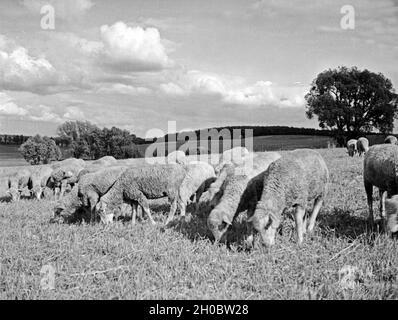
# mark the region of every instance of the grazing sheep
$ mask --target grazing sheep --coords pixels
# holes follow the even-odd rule
[[[57,223],[72,222],[82,216],[83,212],[81,210],[82,205],[81,201],[78,196],[78,188],[76,185],[66,196],[61,199],[57,201],[54,207],[54,213],[53,218],[50,219],[50,223]]]
[[[110,167],[104,168],[100,170],[86,174],[81,176],[78,185],[78,196],[80,199],[83,207],[90,210],[91,220],[93,220],[94,216],[94,211],[100,197],[107,193],[108,191],[116,181],[126,169],[127,167],[119,166],[121,167]]]
[[[373,224],[374,223],[373,208],[373,186],[379,187],[380,201],[380,213],[382,217],[385,217],[385,200],[386,196],[390,197],[394,195],[398,194],[398,146],[394,144],[381,144],[379,145],[375,145],[369,148],[369,151],[365,154],[363,174],[365,191],[366,191],[369,210],[369,222]]]
[[[385,144],[394,144],[394,145],[398,144],[398,141],[396,137],[392,135],[390,135],[386,137],[384,141]]]
[[[30,177],[32,189],[31,190],[32,196],[33,196],[37,199],[41,199],[43,192],[44,189],[47,185],[49,179],[50,179],[53,169],[49,166],[41,166],[36,168],[32,168]]]
[[[10,197],[11,195],[11,201],[16,201],[20,199],[21,193],[24,189],[29,188],[29,185],[31,173],[28,169],[23,169],[18,171],[11,174],[8,178],[7,184],[8,186],[8,190],[7,192]]]
[[[170,164],[166,165],[149,165],[137,168],[127,168],[112,187],[100,200],[96,207],[96,211],[100,216],[103,223],[107,220],[106,216],[114,214],[116,207],[122,205],[123,201],[133,206],[133,214],[132,223],[135,224],[136,211],[134,209],[137,203],[141,206],[143,211],[147,214],[152,224],[155,224],[149,209],[148,199],[157,199],[167,196],[171,204],[169,216],[173,216],[177,208],[178,192],[180,186],[186,174],[184,167],[177,164]]]
[[[55,190],[55,192],[60,198],[64,195],[67,185],[69,185],[72,187],[76,184],[78,175],[81,170],[83,170],[86,165],[84,160],[80,159],[70,158],[54,164],[52,165],[53,171],[48,182],[47,186]]]
[[[177,150],[178,151],[174,151],[168,154],[167,159],[167,163],[171,164],[172,163],[177,163],[183,165],[187,164],[188,162],[185,154],[183,151]]]
[[[180,215],[185,217],[186,206],[191,196],[194,195],[194,199],[196,207],[196,210],[200,198],[205,189],[215,180],[215,176],[214,169],[211,165],[205,162],[197,161],[193,161],[185,166],[186,174],[179,188],[179,193],[178,206],[180,210]],[[172,220],[173,216],[169,216],[166,222],[167,224]]]
[[[357,150],[357,140],[355,139],[350,139],[347,143],[347,148],[349,156],[353,157],[356,154]]]
[[[244,147],[237,147],[230,149],[223,152],[222,155],[219,160],[219,164],[215,166],[215,171],[216,175],[218,175],[223,167],[226,163],[232,163],[238,165],[243,163],[244,162],[244,158],[248,156],[251,153]]]
[[[397,233],[398,231],[398,195],[393,195],[390,199],[386,199],[385,202],[386,213],[387,219],[387,231],[391,233]]]
[[[303,240],[303,235],[306,231],[311,232],[314,227],[317,215],[322,205],[327,189],[327,185],[329,178],[329,173],[326,164],[320,154],[313,150],[305,149],[291,151],[270,165],[264,176],[264,183],[261,197],[257,204],[254,214],[249,220],[253,226],[260,234],[265,245],[269,246],[274,244],[276,231],[280,224],[285,210],[292,207],[296,210],[294,215],[295,219],[298,243],[301,244]],[[307,201],[314,201],[314,207],[309,219],[308,228],[305,213]]]
[[[240,166],[232,167],[226,167],[226,176],[222,184],[220,192],[217,193],[218,198],[218,202],[210,213],[207,220],[207,224],[215,239],[219,241],[240,212],[247,210],[247,215],[251,216],[254,212],[255,207],[261,193],[265,172],[272,163],[281,157],[279,153],[275,152],[265,152],[254,157]]]
[[[92,162],[92,165],[106,166],[110,166],[115,165],[117,164],[117,160],[112,156],[105,156],[103,157],[98,159]]]
[[[366,153],[369,149],[369,143],[368,139],[364,137],[360,137],[357,141],[357,151],[359,156]]]

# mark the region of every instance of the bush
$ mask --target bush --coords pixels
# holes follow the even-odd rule
[[[55,141],[50,138],[46,137],[42,137],[39,135],[30,138],[24,143],[20,146],[19,151],[26,161],[33,165],[44,164],[51,162],[51,160],[56,160],[60,159],[62,155],[60,150]]]

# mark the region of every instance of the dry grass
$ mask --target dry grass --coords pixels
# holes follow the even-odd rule
[[[0,203],[0,299],[246,299],[398,299],[398,242],[381,233],[369,231],[366,224],[367,211],[365,195],[362,183],[362,159],[348,157],[343,149],[320,150],[328,165],[331,173],[331,185],[327,201],[320,213],[318,222],[313,235],[307,237],[302,247],[296,246],[292,219],[287,218],[284,222],[281,235],[277,235],[276,244],[270,251],[260,248],[250,251],[243,250],[241,231],[245,230],[244,224],[239,221],[229,235],[229,244],[214,245],[205,227],[205,214],[195,215],[190,223],[179,223],[172,228],[164,230],[161,226],[169,207],[158,201],[154,205],[155,217],[159,222],[159,226],[153,227],[145,220],[132,227],[129,222],[118,222],[111,226],[81,224],[59,225],[48,223],[52,213],[53,201],[23,200],[17,203]],[[39,270],[47,264],[55,268],[55,288],[51,290],[41,286],[42,275]],[[338,272],[347,265],[357,269],[346,287]]]

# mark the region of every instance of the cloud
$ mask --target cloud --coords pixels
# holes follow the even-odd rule
[[[85,119],[85,116],[83,111],[79,108],[75,106],[70,106],[72,107],[67,107],[66,111],[63,115],[63,119],[64,118],[67,120],[80,120]]]
[[[22,3],[31,13],[39,14],[41,9],[44,5],[52,5],[54,8],[56,17],[63,19],[70,19],[79,16],[83,15],[95,5],[91,0],[31,0],[23,0]]]
[[[269,81],[258,81],[253,84],[247,84],[244,79],[237,77],[230,77],[214,74],[216,73],[207,73],[196,70],[190,70],[180,75],[172,82],[164,83],[160,85],[160,91],[164,94],[171,96],[189,96],[195,95],[214,96],[218,98],[222,104],[229,105],[256,106],[296,107],[303,107],[305,103],[304,96],[307,88],[298,83],[291,86],[278,86]]]
[[[59,115],[55,113],[51,107],[44,105],[41,104],[36,106],[31,106],[29,105],[26,107],[29,113],[29,117],[28,115],[29,120],[47,122],[57,123],[61,123],[64,121],[63,120]]]
[[[97,90],[98,93],[114,94],[118,94],[135,95],[147,94],[151,93],[151,89],[143,87],[135,87],[131,85],[127,85],[119,83],[116,83],[111,85],[105,86],[101,86],[101,84]]]
[[[110,26],[104,24],[101,28],[101,38],[104,45],[103,52],[105,59],[105,63],[110,66],[119,70],[134,71],[149,71],[160,70],[174,65],[167,55],[165,47],[162,43],[159,31],[155,28],[143,28],[139,26],[133,27],[128,27],[125,23],[120,21]]]
[[[24,116],[28,114],[27,110],[24,109],[19,107],[13,100],[13,99],[6,94],[2,92],[0,92],[0,115],[17,116]]]
[[[35,92],[44,90],[45,87],[58,84],[60,79],[55,69],[50,62],[43,57],[32,57],[26,48],[19,46],[14,46],[14,44],[6,41],[4,37],[0,40],[0,88],[8,90],[23,90]]]

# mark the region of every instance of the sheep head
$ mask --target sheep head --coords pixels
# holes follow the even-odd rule
[[[387,219],[387,229],[389,233],[394,233],[398,232],[398,195],[393,195],[390,199],[386,199],[385,202],[386,211]]]
[[[214,208],[216,209],[212,210],[207,220],[207,224],[214,237],[216,241],[220,241],[223,236],[229,227],[232,223],[231,219],[230,218],[227,213],[220,209]]]

